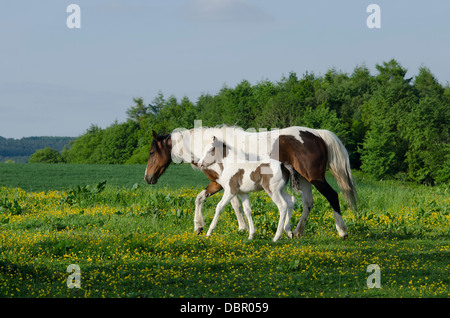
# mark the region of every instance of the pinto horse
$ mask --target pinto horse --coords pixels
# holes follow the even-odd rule
[[[260,161],[249,161],[238,164],[230,154],[230,150],[226,144],[218,141],[214,136],[210,148],[197,164],[200,168],[205,168],[215,163],[222,164],[222,172],[216,181],[224,188],[224,194],[217,206],[214,218],[207,233],[207,237],[210,237],[216,226],[220,213],[228,202],[237,195],[241,198],[249,227],[249,240],[253,239],[255,231],[252,218],[249,197],[248,193],[260,191],[264,189],[278,207],[280,214],[277,230],[273,242],[277,241],[282,235],[283,227],[289,238],[293,237],[290,227],[290,219],[294,206],[295,198],[287,194],[284,189],[289,179],[289,170],[279,161],[272,159]]]
[[[145,180],[150,184],[155,184],[173,160],[177,163],[186,162],[196,166],[210,144],[213,136],[226,143],[237,155],[236,161],[258,161],[272,158],[292,167],[295,173],[295,178],[302,196],[303,210],[300,220],[293,234],[296,238],[302,235],[310,212],[314,202],[312,195],[312,184],[328,200],[334,212],[335,225],[339,235],[343,239],[347,238],[347,228],[342,218],[337,192],[329,185],[325,178],[325,172],[327,165],[335,178],[347,201],[355,210],[357,197],[356,188],[352,177],[347,150],[337,136],[328,130],[313,129],[295,126],[277,130],[258,132],[249,132],[237,127],[230,127],[224,126],[219,128],[211,128],[201,127],[188,130],[184,129],[176,130],[167,135],[158,135],[153,131],[153,140],[145,173]],[[222,186],[217,181],[221,171],[217,163],[202,170],[210,181],[209,185],[197,195],[194,222],[195,233],[201,233],[205,225],[201,209],[206,198],[221,190]],[[246,230],[247,226],[243,217],[239,200],[236,195],[231,201],[239,223],[239,230]]]

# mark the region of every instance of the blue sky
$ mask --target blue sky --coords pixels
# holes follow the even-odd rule
[[[306,71],[321,75],[332,67],[350,74],[357,65],[364,64],[376,75],[375,65],[395,58],[407,69],[409,77],[417,75],[420,66],[427,66],[442,84],[450,82],[450,0],[423,1],[405,0],[376,1],[350,0],[340,1],[258,0],[135,0],[71,0],[19,1],[0,1],[0,136],[16,138],[27,136],[79,136],[93,123],[105,128],[115,120],[124,121],[133,97],[143,97],[145,103],[150,103],[160,91],[167,97],[172,94],[180,100],[186,94],[194,103],[202,93],[216,94],[224,85],[233,86],[245,79],[253,83],[263,80],[277,81],[293,70],[301,77]],[[72,3],[79,4],[81,11],[81,29],[69,29],[66,24],[67,6]],[[381,29],[368,29],[366,7],[373,2],[381,7]]]

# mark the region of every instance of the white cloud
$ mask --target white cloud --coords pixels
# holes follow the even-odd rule
[[[183,7],[183,16],[191,21],[198,22],[242,22],[246,23],[263,22],[271,21],[273,17],[258,5],[248,0],[192,0]]]

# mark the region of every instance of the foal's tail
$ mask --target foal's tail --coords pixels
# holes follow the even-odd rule
[[[354,210],[356,210],[357,193],[351,172],[348,153],[345,147],[335,134],[328,130],[319,130],[318,128],[317,132],[324,141],[327,147],[328,153],[328,161],[330,170],[335,178],[340,188],[343,192],[345,198]]]

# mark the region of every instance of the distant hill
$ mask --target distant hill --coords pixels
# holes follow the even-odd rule
[[[61,152],[65,146],[69,147],[70,141],[75,140],[75,137],[25,137],[20,139],[6,138],[0,136],[0,162],[3,162],[7,160],[13,160],[19,163],[24,163],[28,161],[29,156],[35,152],[36,150],[41,149],[48,147],[55,149]]]

